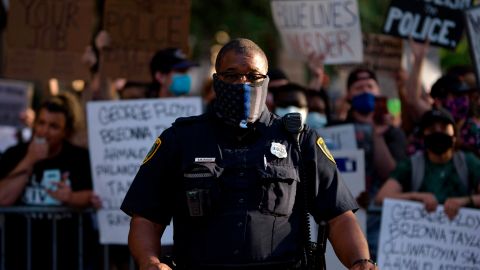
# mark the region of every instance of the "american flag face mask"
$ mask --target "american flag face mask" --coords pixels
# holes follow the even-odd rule
[[[222,81],[215,73],[213,76],[213,85],[216,96],[216,100],[214,106],[214,110],[218,117],[223,120],[227,124],[243,128],[247,128],[247,123],[252,123],[256,121],[265,108],[265,102],[268,89],[269,77],[258,83],[229,83]]]

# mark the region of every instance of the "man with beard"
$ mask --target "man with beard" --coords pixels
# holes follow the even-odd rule
[[[301,201],[308,201],[310,212],[318,222],[327,221],[330,228],[328,237],[343,264],[351,269],[375,269],[375,264],[370,258],[366,241],[359,227],[353,212],[357,209],[356,202],[342,181],[333,158],[317,133],[308,128],[294,132],[283,123],[292,123],[269,112],[265,105],[268,83],[268,63],[264,52],[252,41],[245,39],[235,39],[226,44],[218,54],[215,67],[217,73],[213,75],[213,85],[217,98],[212,111],[203,115],[178,119],[173,126],[162,133],[145,159],[124,200],[121,209],[132,216],[129,237],[129,246],[134,257],[142,270],[162,269],[167,270],[171,268],[160,259],[161,251],[160,239],[166,227],[173,218],[174,234],[174,258],[177,269],[301,269],[306,236],[302,223],[307,216]]]

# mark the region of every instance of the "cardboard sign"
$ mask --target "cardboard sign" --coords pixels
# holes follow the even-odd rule
[[[451,49],[455,49],[462,36],[464,26],[462,10],[471,7],[471,0],[454,0],[450,1],[432,0],[413,0],[409,1],[401,0],[392,0],[383,26],[383,31],[387,34],[404,38],[408,38],[411,36],[414,40],[422,42],[428,39],[430,44]]]
[[[91,0],[80,1],[72,0],[58,1],[54,0],[31,0],[27,1],[10,1],[6,33],[5,64],[4,72],[6,77],[18,79],[41,80],[45,81],[51,78],[66,79],[89,79],[89,70],[81,63],[81,57],[85,49],[89,45],[94,21],[94,15],[95,1]]]
[[[396,73],[401,69],[401,65],[403,50],[403,43],[401,39],[385,35],[369,33],[363,33],[364,57],[364,64],[368,67],[376,72],[386,71],[387,72],[392,72]]]
[[[130,218],[119,209],[125,195],[139,168],[156,138],[178,117],[196,115],[202,113],[202,103],[200,97],[188,97],[184,98],[171,98],[123,101],[89,102],[87,105],[88,135],[94,191],[100,196],[103,208],[98,211],[98,218],[100,233],[100,243],[105,244],[127,244],[127,240]]]
[[[26,82],[0,79],[0,126],[7,126],[20,127],[24,126],[20,119],[20,113],[25,111],[30,106],[33,89],[33,84]]]
[[[353,124],[343,124],[341,125],[337,125],[320,129],[319,130],[319,134],[323,137],[325,142],[327,146],[330,150],[357,150],[357,144],[355,134],[355,128]]]
[[[168,47],[174,47],[181,48],[184,52],[188,52],[188,39],[190,19],[190,0],[184,0],[152,1],[140,1],[106,0],[104,15],[104,29],[110,34],[112,43],[111,48],[102,55],[100,67],[107,76],[114,78],[125,78],[135,81],[150,81],[151,77],[149,69],[150,60],[157,50]]]
[[[472,60],[476,70],[477,87],[480,87],[480,6],[476,6],[466,11],[465,10],[465,15],[466,25],[469,42]]]
[[[387,199],[383,204],[378,259],[379,269],[385,270],[396,269],[417,269],[422,270],[445,269],[480,269],[480,211],[466,208],[462,208],[454,220],[449,220],[440,205],[435,212],[428,213],[425,209],[423,204],[417,202]]]
[[[284,0],[271,2],[272,14],[275,24],[281,35],[283,44],[292,55],[300,57],[306,61],[313,56],[318,55],[325,55],[324,63],[329,64],[352,63],[358,63],[363,61],[361,32],[357,1],[355,0],[339,0],[307,1]]]

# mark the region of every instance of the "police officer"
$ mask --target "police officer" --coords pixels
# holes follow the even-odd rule
[[[168,129],[161,134],[146,157],[125,198],[121,209],[132,217],[129,235],[129,247],[141,270],[161,269],[167,270],[171,267],[160,260],[161,250],[159,239],[172,219],[174,228],[174,255],[177,269],[298,269],[303,254],[305,213],[301,198],[308,193],[312,197],[308,200],[310,212],[318,222],[325,220],[329,225],[328,237],[343,264],[351,269],[375,269],[374,263],[370,260],[367,243],[356,221],[353,211],[357,209],[356,202],[342,181],[332,157],[321,138],[313,130],[306,128],[299,134],[289,132],[281,118],[274,115],[267,110],[265,104],[268,82],[267,72],[268,64],[264,52],[252,41],[245,39],[235,39],[226,44],[219,52],[215,66],[217,73],[213,75],[216,97],[213,112],[197,116],[179,119]]]

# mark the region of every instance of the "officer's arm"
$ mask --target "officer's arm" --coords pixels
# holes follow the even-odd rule
[[[160,240],[166,226],[160,224],[154,223],[149,220],[137,215],[134,215],[131,221],[128,239],[128,245],[133,256],[140,267],[140,270],[168,270],[171,268],[160,262],[161,249]]]
[[[375,267],[372,263],[366,262],[357,264],[352,267],[354,262],[360,259],[369,259],[370,256],[367,242],[358,224],[355,216],[352,211],[347,211],[342,214],[334,218],[329,221],[329,239],[338,257],[343,264],[350,269],[375,269]]]

